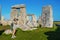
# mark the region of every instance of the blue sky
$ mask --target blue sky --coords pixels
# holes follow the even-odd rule
[[[52,5],[53,11],[53,15],[54,21],[60,21],[60,0],[0,0],[0,4],[2,7],[2,16],[6,17],[4,18],[6,19],[10,19],[11,7],[12,6],[18,4],[25,4],[26,6],[26,13],[29,14],[34,14],[38,17],[37,18],[40,16],[41,16],[42,11],[42,7],[46,5]]]

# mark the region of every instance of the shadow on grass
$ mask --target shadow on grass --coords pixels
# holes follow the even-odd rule
[[[2,34],[5,30],[10,28],[10,26],[9,25],[3,26],[0,25],[0,35],[2,35]]]
[[[45,33],[45,35],[49,36],[46,38],[49,40],[60,40],[60,25],[56,24],[57,28],[55,31],[50,31]]]
[[[5,31],[4,30],[0,30],[0,35],[3,35],[1,34]]]

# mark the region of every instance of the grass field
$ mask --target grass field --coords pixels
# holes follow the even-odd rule
[[[11,35],[5,35],[3,32],[4,30],[9,28],[8,24],[7,26],[0,27],[0,40],[60,40],[60,36],[59,38],[60,34],[60,27],[55,25],[57,22],[54,22],[54,24],[53,28],[41,28],[39,27],[38,29],[30,31],[22,31],[21,29],[17,29],[16,36],[16,38],[14,39],[11,38]]]

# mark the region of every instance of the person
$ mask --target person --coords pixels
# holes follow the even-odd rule
[[[12,32],[13,29],[13,22],[12,21],[10,28]]]
[[[13,25],[12,36],[12,38],[16,38],[15,34],[16,32],[17,27],[18,29],[18,25],[17,21],[19,20],[15,19],[14,18]]]

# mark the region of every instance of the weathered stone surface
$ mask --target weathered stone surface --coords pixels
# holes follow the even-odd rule
[[[21,6],[20,11],[21,21],[24,25],[27,21],[27,17],[26,10],[25,6],[24,8],[22,7]]]
[[[18,13],[17,9],[12,9],[11,14],[11,20],[14,20],[12,19],[17,18],[18,14]]]
[[[43,10],[40,21],[43,28],[44,27],[53,27],[53,21],[52,12],[52,8],[49,4],[48,6],[45,6],[41,9]]]
[[[25,5],[26,4],[21,4],[19,5],[13,5],[12,8],[15,9],[19,9],[23,7],[24,9]]]
[[[6,35],[11,34],[12,34],[12,31],[9,29],[8,29],[4,31],[4,34],[8,34]]]
[[[43,7],[43,12],[41,16],[38,21],[40,23],[37,23],[37,20],[35,15],[33,14],[28,14],[30,15],[26,14],[26,8],[24,4],[20,4],[22,5],[16,5],[12,6],[12,12],[11,17],[12,21],[11,19],[12,22],[14,18],[18,19],[18,25],[20,25],[19,29],[20,28],[23,30],[29,30],[33,28],[38,26],[38,24],[41,24],[43,28],[44,27],[52,27],[53,25],[53,19],[52,14],[52,10],[51,6],[47,6]],[[33,17],[32,18],[30,21],[29,16]],[[19,13],[19,17],[17,14]],[[19,12],[18,11],[19,8]]]
[[[37,27],[38,26],[36,16],[34,15],[32,15],[32,23],[34,27]]]

